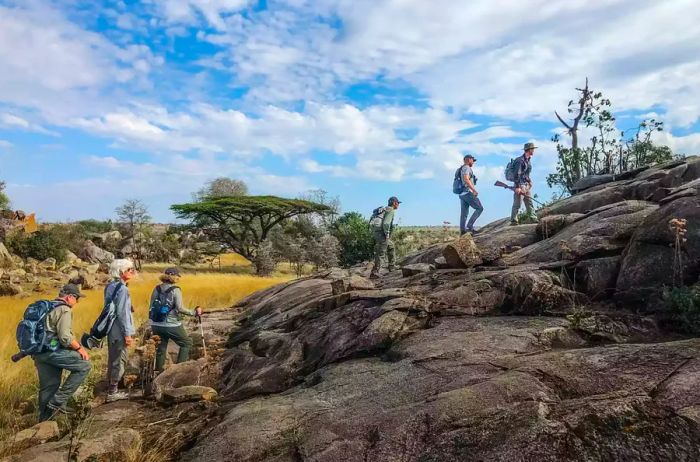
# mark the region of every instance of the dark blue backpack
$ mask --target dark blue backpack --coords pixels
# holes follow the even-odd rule
[[[456,194],[460,194],[464,191],[465,187],[461,172],[462,167],[460,166],[455,173],[455,175],[453,181],[453,193]]]
[[[165,322],[169,313],[173,309],[167,303],[167,295],[179,286],[172,286],[163,292],[160,286],[156,286],[156,296],[149,310],[149,318],[151,321],[160,323]]]
[[[25,355],[31,355],[40,353],[46,351],[56,351],[60,346],[57,338],[46,330],[46,318],[49,313],[60,305],[48,300],[40,300],[29,305],[25,311],[23,318],[17,326],[16,335],[17,344],[21,353]]]

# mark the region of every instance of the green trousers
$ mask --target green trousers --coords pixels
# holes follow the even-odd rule
[[[374,265],[372,270],[372,274],[378,275],[381,267],[382,258],[386,255],[388,262],[388,266],[389,270],[393,270],[395,267],[395,250],[393,242],[380,230],[375,230],[374,233],[375,246]]]
[[[46,408],[49,402],[59,407],[64,405],[76,391],[86,378],[91,368],[90,361],[83,360],[77,351],[62,348],[56,351],[40,353],[32,356],[36,367],[39,379],[38,405],[39,409],[39,421],[50,419],[52,412]],[[62,370],[69,371],[69,374],[61,385]]]
[[[153,334],[159,336],[161,340],[156,353],[156,363],[155,367],[157,371],[162,371],[165,363],[169,340],[173,340],[179,347],[179,351],[177,359],[177,363],[185,362],[189,359],[192,342],[189,336],[182,325],[169,327],[157,326],[152,327]]]

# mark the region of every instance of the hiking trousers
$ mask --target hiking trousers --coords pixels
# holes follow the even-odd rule
[[[533,202],[530,196],[530,186],[526,184],[521,186],[522,194],[518,194],[514,192],[513,203],[511,214],[511,223],[517,223],[517,219],[521,206],[522,202],[524,201],[526,207],[526,211],[528,215],[532,215],[533,206]]]
[[[157,349],[155,368],[158,372],[163,370],[166,358],[169,340],[173,340],[179,347],[177,363],[185,362],[189,359],[192,340],[182,325],[177,326],[152,326],[152,333],[160,337],[160,342]]]
[[[388,262],[388,267],[391,272],[395,267],[395,249],[394,244],[389,237],[386,236],[382,230],[375,230],[374,233],[375,246],[374,265],[372,270],[372,274],[378,275],[381,267],[382,258],[386,255]]]
[[[66,403],[84,381],[91,369],[90,361],[83,360],[77,351],[61,348],[55,351],[36,354],[32,356],[37,370],[39,381],[38,403],[39,415],[39,420],[44,421],[49,419],[53,413],[46,406],[50,403],[59,407]],[[62,370],[69,371],[69,374],[61,385]]]
[[[128,358],[128,351],[122,331],[117,322],[114,322],[108,334],[108,363],[107,365],[108,393],[112,393],[117,391],[118,385],[126,369]]]
[[[469,231],[473,231],[474,224],[483,211],[483,207],[479,199],[469,192],[459,196],[461,206],[460,221],[460,233],[463,234]],[[473,208],[474,210],[467,224],[467,218],[469,211],[469,207]]]

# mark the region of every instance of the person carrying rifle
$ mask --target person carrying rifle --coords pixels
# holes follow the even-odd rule
[[[518,225],[517,217],[521,207],[522,202],[524,201],[527,214],[532,216],[533,204],[531,195],[532,183],[530,176],[532,168],[531,163],[531,159],[537,147],[532,142],[524,143],[524,151],[523,155],[513,160],[511,165],[509,166],[514,184],[514,193],[510,221],[510,225]]]

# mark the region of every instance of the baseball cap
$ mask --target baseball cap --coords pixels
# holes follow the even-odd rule
[[[467,154],[464,156],[464,160],[470,159],[474,159],[472,160],[477,161],[476,157],[475,157],[471,154]]]
[[[82,298],[87,296],[81,293],[79,285],[74,284],[70,283],[63,286],[59,292],[59,296],[63,297],[68,295],[72,295],[78,298]]]
[[[389,198],[388,203],[391,204],[394,202],[401,203],[397,197],[393,196]]]
[[[178,268],[174,267],[169,267],[171,268],[167,268],[164,272],[164,274],[168,275],[181,276],[181,274]]]

